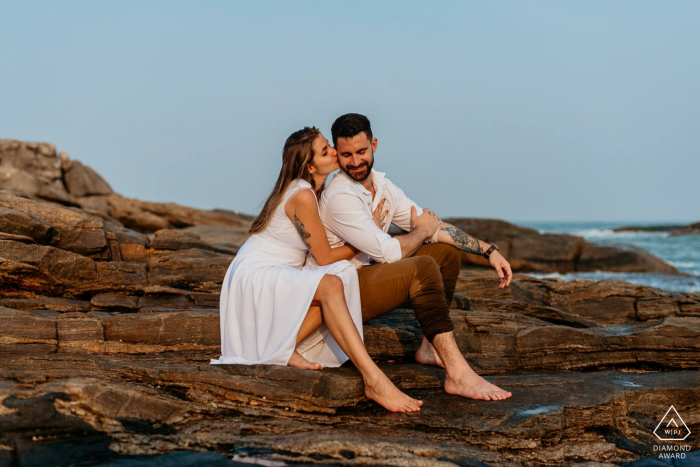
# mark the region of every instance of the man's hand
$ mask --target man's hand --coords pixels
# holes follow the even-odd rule
[[[496,270],[501,280],[499,287],[498,289],[508,287],[511,282],[513,275],[510,264],[506,260],[500,253],[497,249],[490,254],[489,258],[489,262]]]
[[[411,206],[411,223],[413,230],[422,230],[425,235],[423,239],[424,240],[432,237],[441,225],[441,221],[437,215],[432,211],[426,208],[423,209],[423,213],[418,217],[415,206]]]
[[[408,234],[395,237],[401,246],[402,258],[405,258],[414,254],[427,238],[432,237],[439,227],[441,222],[435,213],[425,208],[422,216],[417,216],[416,210],[415,206],[411,206],[411,223],[412,229]]]

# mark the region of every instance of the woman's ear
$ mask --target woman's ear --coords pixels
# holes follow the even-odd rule
[[[310,175],[314,175],[313,174],[315,170],[311,164],[309,164],[308,166],[307,164],[307,169]]]

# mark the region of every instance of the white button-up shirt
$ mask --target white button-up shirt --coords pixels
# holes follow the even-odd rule
[[[369,263],[372,258],[375,262],[388,263],[400,260],[402,256],[400,242],[387,233],[391,223],[404,230],[411,231],[411,207],[415,205],[418,216],[424,211],[405,195],[403,191],[386,178],[384,173],[372,169],[373,184],[376,191],[375,197],[359,182],[354,181],[342,171],[336,174],[322,194],[319,206],[321,219],[325,227],[331,249],[348,243],[361,251],[351,261],[358,268]],[[383,197],[386,199],[383,209],[388,211],[383,230],[374,223],[372,214]],[[429,243],[437,243],[437,231],[429,241]]]

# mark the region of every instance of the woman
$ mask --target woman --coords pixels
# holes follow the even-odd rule
[[[418,411],[423,403],[400,392],[369,357],[362,340],[362,321],[357,273],[355,268],[348,260],[358,252],[350,246],[330,248],[318,211],[317,199],[329,174],[338,169],[337,154],[317,128],[306,127],[288,137],[283,150],[283,164],[277,181],[261,212],[251,225],[249,238],[240,249],[227,271],[222,286],[220,305],[222,356],[214,364],[278,364],[318,370],[323,366],[339,366],[349,358],[363,375],[366,396],[393,412]],[[314,330],[320,323],[306,313],[312,303],[320,305],[324,324]],[[304,267],[306,256],[311,253],[317,265]]]

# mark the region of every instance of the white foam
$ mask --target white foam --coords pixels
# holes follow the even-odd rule
[[[688,262],[680,261],[676,262],[668,261],[670,264],[678,268],[692,268],[696,266],[697,266],[697,264],[693,262]]]

